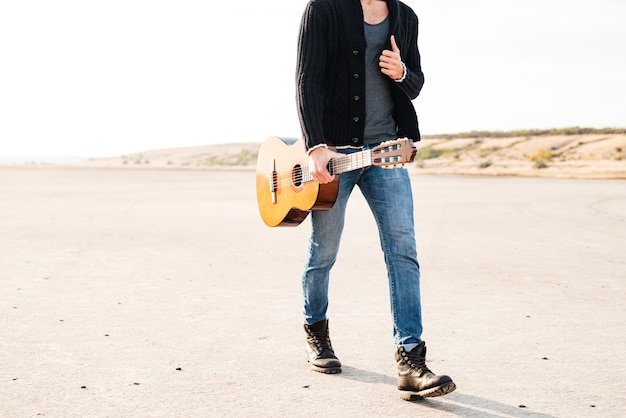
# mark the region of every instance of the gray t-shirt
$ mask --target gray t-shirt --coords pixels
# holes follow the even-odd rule
[[[380,71],[379,58],[388,40],[389,34],[389,21],[387,16],[382,22],[372,25],[364,21],[364,30],[366,42],[365,55],[365,120],[364,143],[369,145],[396,138],[397,127],[393,115],[393,101],[389,87],[389,78]]]

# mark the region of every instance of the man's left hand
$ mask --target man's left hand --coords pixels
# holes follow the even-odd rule
[[[381,68],[381,72],[389,77],[394,80],[400,80],[404,75],[405,68],[401,60],[400,51],[396,43],[394,35],[390,38],[392,50],[383,50],[382,54],[379,60],[379,65]]]

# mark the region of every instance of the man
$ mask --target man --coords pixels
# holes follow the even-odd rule
[[[327,168],[328,162],[339,153],[349,153],[400,137],[407,137],[416,141],[420,139],[416,114],[411,100],[417,97],[424,83],[417,43],[418,18],[408,6],[397,0],[311,0],[306,6],[302,19],[298,43],[298,57],[296,73],[298,113],[309,158],[309,169],[314,180],[324,185],[335,179]],[[336,259],[344,223],[346,204],[355,185],[360,188],[376,219],[388,274],[394,341],[397,347],[395,354],[399,375],[398,388],[403,399],[410,399],[414,396],[429,397],[447,394],[457,388],[450,377],[433,374],[425,364],[426,348],[421,338],[422,330],[420,291],[420,273],[415,244],[412,194],[408,170],[370,167],[341,174],[337,200],[332,210],[311,212],[312,228],[302,277],[304,306],[304,327],[307,337],[307,358],[312,369],[324,373],[339,373],[342,366],[331,345],[327,318],[329,273]],[[336,152],[327,148],[331,144],[336,147]]]

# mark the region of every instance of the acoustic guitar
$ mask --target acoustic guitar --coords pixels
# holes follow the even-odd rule
[[[344,155],[331,159],[328,166],[329,172],[336,175],[335,180],[327,184],[320,184],[314,181],[308,169],[308,158],[303,140],[287,139],[269,136],[261,145],[257,159],[256,178],[256,187],[258,207],[264,223],[270,227],[281,226],[297,226],[305,219],[311,210],[327,210],[333,207],[337,197],[339,182],[338,174],[370,166],[389,168],[403,167],[413,161],[417,150],[410,138],[403,138],[384,142],[373,148]]]

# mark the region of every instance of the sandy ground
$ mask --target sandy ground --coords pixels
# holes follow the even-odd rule
[[[329,376],[309,371],[304,360],[304,334],[301,328],[299,272],[309,223],[293,228],[269,228],[261,223],[256,207],[253,171],[0,168],[0,417],[201,417],[205,416],[374,417],[621,417],[626,416],[626,183],[621,180],[583,180],[413,175],[425,321],[429,365],[435,372],[451,374],[459,388],[449,396],[414,402],[400,401],[397,392],[386,279],[373,221],[358,191],[353,197],[341,253],[332,278],[330,319],[333,344],[344,365],[343,374]]]

